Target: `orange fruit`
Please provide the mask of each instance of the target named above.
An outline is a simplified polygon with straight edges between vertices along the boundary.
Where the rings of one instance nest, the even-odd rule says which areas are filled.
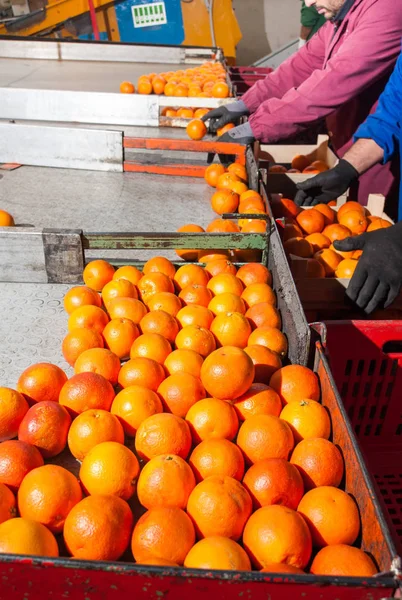
[[[121,387],[126,388],[134,385],[144,387],[156,392],[159,386],[165,378],[165,373],[162,365],[158,362],[152,359],[144,357],[136,357],[128,361],[122,366],[118,375],[118,381]]]
[[[176,287],[180,291],[189,286],[196,284],[202,286],[206,286],[209,280],[209,274],[201,266],[195,265],[184,265],[178,269],[175,275],[174,280]]]
[[[331,241],[326,236],[321,233],[312,233],[305,238],[311,245],[313,248],[314,253],[329,247],[331,246]]]
[[[210,289],[214,295],[217,295],[225,293],[231,293],[236,295],[241,296],[243,292],[243,283],[236,276],[229,273],[221,273],[211,278],[207,284],[208,289]]]
[[[368,225],[367,230],[369,232],[374,231],[380,229],[387,228],[392,226],[392,223],[384,219],[379,218],[373,222]]]
[[[174,293],[174,285],[172,279],[163,273],[161,272],[151,272],[141,278],[137,285],[141,300],[146,306],[152,296],[159,292],[167,292]]]
[[[279,417],[282,406],[279,396],[268,386],[260,383],[253,383],[249,390],[239,398],[234,401],[233,405],[240,420],[243,421],[253,416],[262,415],[271,415]]]
[[[112,441],[124,444],[124,431],[122,425],[117,417],[104,410],[92,409],[86,411],[75,418],[70,427],[68,434],[68,446],[72,455],[78,460],[82,461],[91,449],[100,443],[108,441]]]
[[[204,176],[206,182],[212,187],[216,187],[218,182],[218,178],[225,173],[226,169],[222,164],[218,163],[213,163],[206,168]]]
[[[306,235],[322,232],[325,226],[325,222],[324,215],[320,212],[313,209],[304,210],[299,213],[296,217],[296,221],[299,226]]]
[[[206,538],[217,535],[227,537],[236,541],[241,537],[245,525],[252,511],[252,502],[248,493],[240,482],[230,477],[211,476],[197,484],[191,493],[188,501],[187,512],[193,522],[199,538]]]
[[[264,325],[256,328],[251,334],[248,341],[248,347],[262,346],[282,357],[286,356],[288,348],[288,343],[284,334],[277,328]],[[265,353],[266,358],[275,368],[274,372],[277,372],[276,366],[277,362],[274,357],[268,358]],[[246,352],[253,358],[251,353],[248,351]]]
[[[296,567],[282,563],[269,563],[264,568],[260,570],[260,572],[275,573],[282,573],[301,574],[305,574],[305,571]]]
[[[339,207],[339,208],[337,212],[338,220],[351,211],[359,211],[363,216],[366,214],[366,210],[362,205],[355,201],[348,201]]]
[[[159,363],[163,364],[166,359],[172,350],[171,346],[168,340],[160,334],[154,333],[140,335],[133,343],[130,352],[130,358],[134,359],[140,357],[149,358]]]
[[[342,455],[336,446],[331,442],[322,438],[310,438],[301,441],[295,448],[290,459],[292,463],[296,465],[301,473],[306,490],[322,486],[332,486],[337,487],[340,485],[344,471],[344,465]]]
[[[95,373],[101,375],[113,385],[117,383],[120,367],[120,359],[114,353],[107,349],[95,348],[84,351],[77,359],[74,366],[74,370],[76,374],[87,373]]]
[[[353,275],[359,261],[352,259],[344,259],[339,263],[337,268],[335,272],[335,278],[343,278],[350,279]]]
[[[108,316],[104,310],[96,306],[86,305],[74,310],[69,317],[68,322],[68,331],[70,332],[78,328],[87,328],[92,329],[99,333],[101,333],[109,321]]]
[[[338,254],[345,259],[349,259],[354,258],[354,256],[355,252],[353,251],[347,252],[336,250],[332,242],[329,248]]]
[[[71,424],[71,418],[66,408],[58,403],[49,401],[43,401],[32,406],[28,411],[22,420],[18,432],[18,438],[19,440],[36,446],[44,458],[51,458],[61,453],[64,449],[67,443],[67,437],[69,428]]]
[[[181,299],[174,294],[170,292],[160,292],[155,294],[149,299],[148,303],[148,307],[150,311],[161,310],[165,311],[175,317],[182,307],[183,305]]]
[[[130,94],[135,93],[135,89],[134,85],[130,82],[128,81],[123,81],[120,85],[120,92],[126,94]]]
[[[357,548],[340,544],[341,545],[328,546],[321,549],[316,555],[311,565],[310,572],[315,575],[339,576],[364,577],[370,577],[377,573],[378,570],[369,555]]]
[[[246,317],[248,318],[253,329],[265,327],[280,329],[282,323],[279,311],[273,306],[271,302],[262,302],[252,305],[246,312]],[[258,343],[257,341],[252,343]]]
[[[175,249],[176,254],[184,260],[187,261],[196,261],[198,257],[198,249]],[[188,224],[179,228],[176,232],[188,232],[197,233],[204,232],[204,230],[201,226],[194,224]]]
[[[206,397],[205,391],[199,378],[187,373],[181,372],[167,377],[161,384],[158,389],[158,394],[162,401],[165,412],[172,413],[180,417],[185,417],[191,407],[200,400]]]
[[[302,172],[302,171],[310,165],[310,160],[304,155],[302,155],[298,154],[300,155],[295,155],[293,159],[292,160],[291,165],[292,169],[296,169]]]
[[[353,253],[351,257],[352,258],[356,260],[359,260],[361,257],[363,253],[363,251],[362,250],[358,250],[354,252]],[[344,253],[337,252],[343,255]]]
[[[212,96],[215,98],[227,98],[230,94],[229,86],[226,83],[222,82],[218,82],[213,85],[212,90]]]
[[[199,119],[203,116],[209,112],[209,109],[199,108],[194,111],[194,118]]]
[[[63,534],[66,547],[69,553],[75,558],[87,560],[115,561],[121,557],[129,544],[133,523],[133,516],[130,508],[126,502],[120,498],[110,495],[92,495],[79,502],[70,512],[66,520]]]
[[[89,495],[93,495],[104,494],[117,496],[125,500],[131,498],[135,492],[137,481],[140,471],[140,467],[137,459],[134,453],[128,448],[122,444],[114,441],[100,442],[87,453],[82,462],[79,474],[79,478],[85,492]]]
[[[154,94],[159,95],[163,94],[166,83],[165,79],[161,77],[154,77],[152,83],[152,89]]]
[[[320,250],[314,254],[314,258],[324,267],[325,273],[327,277],[333,277],[337,268],[342,261],[342,257],[333,250],[329,249]]]
[[[175,96],[176,85],[174,83],[168,82],[165,86],[164,90],[164,94],[167,96]]]
[[[86,373],[77,374],[71,377],[61,390],[59,401],[61,405],[66,407],[73,416],[77,416],[85,411],[92,409],[100,409],[109,411],[115,395],[113,388],[110,382],[100,374],[85,372]]]
[[[206,250],[202,251],[199,251],[198,256],[198,261],[206,265],[211,262],[218,260],[228,260],[231,256],[229,250]]]
[[[240,427],[237,439],[237,444],[243,452],[247,463],[252,464],[268,458],[282,458],[287,460],[294,446],[293,434],[288,424],[274,415],[258,414],[253,416],[248,417]]]
[[[214,398],[206,398],[195,403],[188,411],[186,416],[186,420],[189,424],[194,444],[197,444],[204,440],[213,439],[224,439],[233,440],[237,433],[239,425],[238,418],[234,409],[230,403]]]
[[[196,484],[194,475],[192,469],[181,457],[167,454],[154,457],[144,466],[138,480],[137,491],[138,499],[142,506],[148,509],[163,507],[174,507],[185,509],[190,494]]]
[[[255,508],[272,505],[281,505],[296,510],[304,494],[304,487],[302,478],[297,468],[287,461],[281,458],[268,458],[257,463],[251,466],[244,476],[243,484],[251,496]]]
[[[331,486],[322,486],[311,490],[306,493],[302,499],[298,507],[298,511],[304,518],[310,530],[312,537],[313,545],[320,548],[328,545],[345,544],[353,545],[358,536],[360,531],[360,519],[358,507],[352,497],[343,491]]]
[[[217,130],[217,136],[219,136],[219,137],[223,135],[227,132],[235,127],[233,123],[229,123],[225,125]]]
[[[280,198],[272,203],[272,208],[275,218],[296,218],[298,214],[303,210],[298,206],[292,200],[285,198]]]
[[[180,566],[176,563],[165,559],[161,559],[156,557],[150,556],[150,557],[145,559],[145,558],[140,561],[137,561],[137,564],[144,565],[159,566],[176,567]]]
[[[254,567],[260,569],[271,563],[282,563],[302,569],[308,564],[312,550],[312,544],[310,532],[304,520],[299,513],[285,506],[273,505],[260,508],[251,516],[245,527],[243,538],[243,545],[249,556]]]
[[[192,350],[182,349],[178,349],[171,352],[164,362],[164,368],[168,375],[173,375],[179,373],[188,373],[199,379],[203,360],[203,356]]]
[[[239,213],[243,213],[248,210],[252,209],[256,209],[265,211],[265,207],[264,202],[260,195],[256,196],[248,197],[240,201],[238,211]],[[248,193],[246,192],[241,194],[241,198]]]
[[[195,475],[197,482],[205,479],[211,476],[226,477],[230,477],[239,481],[243,478],[244,472],[244,461],[243,456],[239,448],[233,443],[226,439],[214,439],[210,438],[203,441],[195,447],[188,461]]]
[[[231,189],[232,186],[234,182],[240,182],[240,178],[234,173],[226,172],[225,173],[221,175],[218,179],[217,188],[220,189]]]
[[[319,401],[320,397],[320,391],[318,379],[315,373],[306,367],[301,365],[288,365],[275,372],[270,381],[270,386],[279,394],[284,405],[288,403],[308,399]]]
[[[14,219],[11,214],[3,210],[0,210],[0,226],[3,227],[14,226],[15,224]]]
[[[176,316],[177,320],[183,328],[190,325],[198,326],[207,329],[209,329],[212,322],[214,318],[213,312],[207,308],[203,306],[193,305],[189,305],[184,307],[180,310]]]
[[[169,342],[173,343],[174,342],[179,331],[179,326],[177,320],[170,314],[162,310],[155,310],[157,311],[152,311],[143,317],[140,323],[140,328],[143,334],[155,333],[161,335],[166,338]]]
[[[187,125],[186,129],[187,135],[193,140],[201,140],[207,133],[207,128],[204,123],[201,119],[194,119]],[[175,95],[177,95],[178,86],[177,86]]]
[[[120,318],[130,319],[132,321],[137,325],[141,322],[142,318],[148,313],[146,306],[139,300],[132,298],[116,298],[108,303],[108,312],[111,319]]]
[[[297,256],[301,258],[308,258],[312,257],[313,253],[313,247],[310,242],[306,239],[301,237],[297,237],[286,240],[283,245],[285,251],[287,255],[292,255]]]
[[[266,284],[272,287],[272,276],[270,272],[264,265],[257,263],[250,263],[252,264],[243,265],[238,271],[236,277],[241,280],[246,288],[251,285],[256,284]]]
[[[150,510],[141,516],[134,528],[131,545],[133,555],[137,563],[142,563],[142,561],[155,558],[166,560],[182,565],[188,553],[195,542],[195,534],[194,527],[189,517],[183,510],[176,507],[158,507]]]
[[[115,270],[111,264],[104,260],[95,260],[88,263],[84,269],[83,274],[83,279],[86,286],[96,291],[101,292],[104,286],[112,280]]]
[[[275,372],[282,367],[282,362],[278,353],[269,349],[265,346],[256,344],[254,345],[249,345],[245,348],[245,352],[251,357],[255,368],[254,384],[268,384],[274,372]]]
[[[210,261],[206,264],[205,269],[210,275],[212,277],[219,274],[224,273],[229,273],[236,276],[237,269],[233,263],[227,260],[223,259],[218,259],[216,260]]]
[[[263,303],[267,303],[273,306],[277,305],[276,304],[276,295],[273,290],[268,284],[264,283],[254,283],[248,285],[243,292],[241,296],[245,303],[248,309],[255,305]]]
[[[368,223],[365,217],[361,212],[362,211],[356,210],[358,211],[349,211],[345,214],[339,217],[338,215],[338,221],[340,224],[345,226],[351,231],[352,235],[359,235],[365,231],[368,227]]]
[[[231,189],[219,189],[211,196],[211,206],[213,211],[220,215],[227,213],[236,213],[239,203],[239,196],[236,192]]]
[[[235,181],[231,186],[229,189],[233,192],[240,196],[240,195],[246,191],[248,191],[248,186],[242,181]]]
[[[136,288],[131,282],[126,279],[121,279],[117,280],[113,280],[105,285],[102,291],[102,299],[106,308],[111,300],[115,298],[133,298],[138,299],[138,293]]]
[[[110,409],[112,414],[118,418],[127,436],[134,437],[138,428],[143,421],[152,415],[163,412],[163,407],[159,396],[152,390],[136,385],[121,390],[116,396]],[[110,440],[113,441],[120,441],[118,440]]]
[[[174,92],[174,96],[177,97],[188,97],[188,88],[186,85],[182,84],[179,83],[175,88]],[[199,126],[193,125],[194,129],[191,129],[191,131],[194,135],[199,134],[200,130]],[[191,138],[194,139],[202,139],[200,138]],[[189,133],[189,137],[192,137]],[[202,120],[201,123],[203,123]]]
[[[104,342],[101,334],[92,329],[84,328],[79,328],[71,330],[64,339],[62,345],[62,352],[65,359],[68,364],[73,367],[79,355],[86,350],[93,348],[104,348]]]
[[[191,304],[195,304],[199,306],[207,307],[213,296],[213,293],[205,286],[200,285],[196,284],[192,284],[180,290],[179,297],[182,303],[186,306]]]
[[[162,413],[153,415],[145,419],[138,427],[135,439],[135,448],[139,457],[146,461],[156,456],[163,454],[175,454],[186,460],[191,448],[191,435],[188,423],[181,418],[169,413]]]
[[[213,536],[201,540],[194,545],[186,557],[183,565],[188,568],[192,568],[212,570],[216,569],[223,570],[250,571],[251,567],[250,561],[244,549],[236,542],[226,537],[220,536]]]
[[[141,82],[139,79],[137,86],[137,90],[138,94],[147,95],[152,94],[153,89],[152,87],[152,83],[149,81],[142,80]]]
[[[201,380],[207,392],[214,398],[227,399],[232,400],[239,397],[249,389],[254,379],[255,371],[253,363],[251,359],[242,349],[231,346],[227,346],[218,349],[211,353],[205,360],[201,369]]]
[[[16,492],[27,473],[34,469],[43,465],[44,463],[42,456],[37,448],[27,443],[16,440],[10,440],[0,443],[0,483],[6,485],[12,492]]]
[[[177,335],[175,343],[177,349],[186,350],[192,350],[204,357],[206,357],[212,353],[216,348],[216,344],[214,336],[208,329],[195,325],[189,325],[182,328]]]
[[[226,233],[235,232],[235,233],[240,231],[238,225],[233,221],[229,219],[215,219],[207,226],[206,231],[211,233],[216,232]],[[204,262],[208,262],[204,257]],[[217,249],[216,253],[220,252]]]
[[[87,305],[91,305],[101,307],[101,298],[99,294],[92,289],[86,286],[76,286],[72,288],[65,294],[63,302],[65,311],[70,315],[76,308]]]
[[[143,274],[147,275],[150,273],[159,272],[164,274],[170,278],[173,279],[176,271],[175,267],[169,259],[159,256],[149,259],[144,265],[143,270]]]
[[[13,494],[9,488],[5,484],[0,483],[0,524],[4,522],[17,516],[17,511],[16,500]]]
[[[309,166],[313,169],[317,170],[318,172],[322,172],[328,170],[329,170],[329,168],[328,164],[321,160],[315,160]]]
[[[209,309],[215,316],[230,313],[239,313],[244,315],[246,311],[246,306],[244,300],[237,295],[230,293],[224,293],[216,296],[212,298],[208,305]]]
[[[23,395],[15,390],[5,387],[0,387],[0,442],[14,438],[17,436],[19,426],[29,409],[29,405]]]
[[[341,240],[352,235],[352,234],[349,228],[343,225],[335,223],[331,225],[326,226],[322,232],[332,243],[337,240]]]
[[[313,400],[303,400],[296,402],[291,402],[284,407],[279,417],[286,421],[290,426],[292,430],[296,445],[303,439],[316,438],[323,438],[328,439],[331,432],[331,423],[329,415],[326,409],[320,404]]]
[[[0,553],[11,554],[19,554],[31,556],[57,557],[59,554],[57,542],[53,534],[43,525],[34,521],[21,518],[15,518],[6,521],[0,525]]]
[[[242,214],[248,215],[247,214],[253,215],[266,214],[266,210],[264,209],[258,209],[253,207],[251,208],[242,208]],[[246,218],[244,219],[239,219],[238,221],[238,225],[242,231],[246,225],[253,221],[253,219],[250,219]]]
[[[249,337],[251,333],[251,327],[249,321],[243,314],[236,312],[222,313],[217,315],[211,325],[210,331],[215,337],[218,347],[227,346],[235,346],[241,348],[245,348]]]
[[[327,204],[323,203],[314,206],[314,210],[321,212],[322,215],[323,213],[324,218],[325,226],[335,223],[337,216],[336,212]]]
[[[228,166],[228,172],[232,174],[234,174],[247,184],[248,178],[247,171],[246,167],[238,163],[233,163]]]
[[[325,278],[326,275],[324,266],[318,260],[310,258],[311,259],[306,259],[300,269],[297,261],[291,264],[292,273],[295,279],[310,278]]]
[[[248,200],[258,198],[264,205],[263,200],[261,194],[254,190],[249,190],[243,193],[242,192],[240,199],[241,203],[243,203]]]
[[[113,280],[116,281],[123,279],[130,281],[133,285],[137,285],[137,284],[142,277],[142,273],[135,266],[126,265],[119,268],[114,272],[113,276]]]
[[[102,333],[105,343],[106,348],[115,354],[121,360],[127,359],[130,355],[130,350],[133,344],[140,334],[138,327],[129,319],[119,318],[117,319],[112,319],[106,326]]]
[[[269,167],[269,173],[277,173],[275,174],[282,173],[287,173],[287,168],[283,165],[273,165]]]
[[[37,468],[29,472],[22,482],[18,492],[18,509],[22,518],[41,523],[54,533],[60,533],[63,529],[66,517],[74,506],[83,499],[80,485],[76,477],[66,469],[60,466],[48,464]]]
[[[67,377],[63,370],[57,366],[50,363],[37,363],[26,368],[18,379],[17,386],[17,390],[27,398],[31,402],[51,401],[58,402],[60,391],[67,380]]]

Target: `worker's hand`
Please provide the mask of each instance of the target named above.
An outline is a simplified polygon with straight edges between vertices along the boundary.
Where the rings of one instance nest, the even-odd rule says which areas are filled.
[[[240,100],[235,102],[219,107],[210,111],[205,115],[200,118],[205,122],[205,121],[209,120],[209,126],[208,128],[210,133],[215,133],[226,124],[235,122],[243,116],[249,115],[249,111],[243,101]]]
[[[392,227],[364,233],[359,236],[347,238],[341,241],[334,241],[334,248],[343,252],[358,250],[363,251],[346,293],[348,297],[368,314],[380,306],[385,308],[391,304],[400,293],[402,281],[402,221],[392,226]]]
[[[321,203],[326,204],[342,195],[359,176],[358,172],[348,161],[341,159],[335,167],[303,182],[297,185],[298,191],[295,197],[295,203],[299,206],[314,206]]]
[[[247,122],[236,127],[228,131],[217,139],[217,142],[235,143],[237,144],[248,145],[254,142],[255,138],[251,128],[250,124]],[[226,166],[233,162],[233,156],[225,154],[218,154],[220,160],[222,164]]]

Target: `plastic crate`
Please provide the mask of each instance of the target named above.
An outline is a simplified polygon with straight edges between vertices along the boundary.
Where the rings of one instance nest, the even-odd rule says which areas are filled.
[[[351,422],[362,448],[370,471],[376,482],[399,555],[402,553],[402,351],[402,321],[328,321],[322,324],[315,324],[314,328],[320,332],[333,376]]]

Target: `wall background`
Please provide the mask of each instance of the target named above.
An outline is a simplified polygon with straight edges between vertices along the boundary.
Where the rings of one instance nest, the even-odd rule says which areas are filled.
[[[233,0],[233,6],[243,37],[237,47],[237,65],[247,65],[277,49],[289,42],[299,37],[300,21],[300,0]]]

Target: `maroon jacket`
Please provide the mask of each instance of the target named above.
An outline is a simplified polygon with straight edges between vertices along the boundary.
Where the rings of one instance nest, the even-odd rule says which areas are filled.
[[[354,132],[370,113],[374,112],[377,102],[392,71],[401,49],[402,27],[402,2],[398,0],[356,0],[338,29],[331,21],[324,25],[308,43],[263,80],[257,82],[242,98],[251,113],[250,122],[255,137],[263,142],[272,143],[291,136],[306,129],[311,123],[325,117],[333,148],[341,158],[351,145]],[[368,193],[381,193],[388,194],[394,182],[389,165],[377,165],[360,178],[359,199],[365,205]]]

